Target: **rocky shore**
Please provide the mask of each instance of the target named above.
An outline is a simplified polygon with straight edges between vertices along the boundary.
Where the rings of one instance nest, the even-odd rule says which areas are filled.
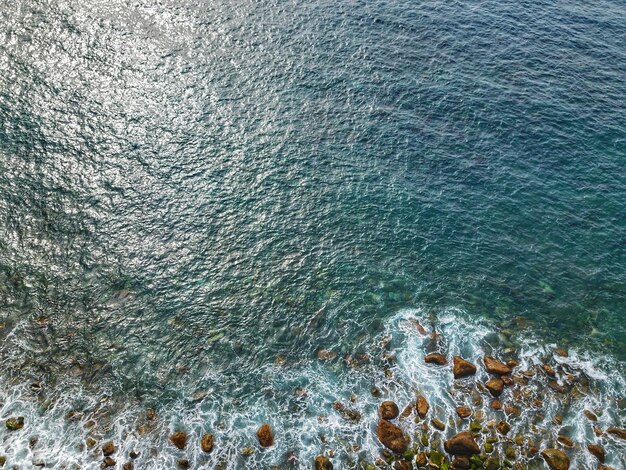
[[[607,411],[600,406],[583,408],[576,416],[571,417],[572,404],[582,401],[593,387],[590,378],[567,361],[569,351],[554,347],[552,353],[533,365],[516,356],[516,349],[511,347],[468,358],[448,353],[444,337],[433,328],[429,331],[415,319],[410,319],[411,326],[425,341],[425,352],[419,360],[426,369],[447,378],[450,388],[435,391],[413,386],[402,395],[413,397],[402,402],[383,396],[387,393],[374,386],[368,398],[377,402],[377,414],[359,411],[359,397],[353,395],[349,401],[336,400],[326,412],[356,428],[371,429],[377,456],[354,459],[348,464],[329,446],[321,445],[316,456],[306,463],[296,458],[296,452],[283,463],[270,468],[312,468],[319,470],[338,468],[354,468],[364,470],[389,469],[398,470],[421,469],[457,470],[542,469],[563,470],[585,468],[615,470],[620,467],[610,466],[605,462],[620,462],[623,456],[615,455],[615,449],[623,449],[626,441],[626,429],[601,424]],[[87,433],[83,448],[101,468],[142,469],[141,452],[91,431],[97,426],[93,419],[81,423]],[[211,455],[222,446],[229,446],[227,439],[210,432],[200,434],[181,426],[169,432],[165,445],[179,453],[175,464],[182,469],[197,467],[193,455]],[[270,421],[259,426],[249,437],[249,443],[237,450],[238,458],[246,459],[281,443],[281,434]],[[150,408],[138,418],[134,433],[145,436],[167,426],[154,409]],[[344,367],[359,367],[359,360],[322,349],[316,355],[321,365],[341,361]],[[5,429],[10,433],[28,432],[29,421],[22,416],[5,418]],[[379,354],[385,364],[392,365],[397,359],[388,338],[382,339]],[[222,459],[206,468],[232,468],[232,462]],[[586,433],[574,432],[573,418],[590,432]],[[391,367],[385,369],[385,377],[392,383],[394,373]],[[33,467],[47,467],[45,459],[33,461]],[[306,390],[295,389],[294,396],[306,397]],[[441,395],[454,406],[441,406]],[[37,438],[31,436],[30,447],[37,448]],[[77,414],[68,413],[66,420],[79,419]],[[6,457],[0,454],[0,467],[6,466]],[[327,443],[327,438],[320,433],[320,443]],[[284,367],[285,360],[276,361],[277,367]],[[352,444],[355,455],[361,449]],[[571,415],[566,419],[558,410]],[[318,416],[320,423],[328,417]],[[252,463],[245,468],[257,468]]]

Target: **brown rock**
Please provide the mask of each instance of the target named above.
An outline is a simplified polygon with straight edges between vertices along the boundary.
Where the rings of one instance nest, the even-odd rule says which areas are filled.
[[[610,427],[605,431],[608,433],[618,437],[622,439],[626,440],[626,430],[614,427]]]
[[[504,389],[504,385],[503,381],[499,378],[491,378],[486,384],[485,382],[485,387],[489,390],[492,395],[492,396],[497,397],[501,395]]]
[[[589,420],[594,421],[594,422],[598,420],[598,418],[596,414],[591,411],[587,410],[584,410],[583,413]]]
[[[5,425],[8,430],[12,431],[16,431],[22,429],[24,426],[24,417],[20,416],[16,417],[13,417],[9,418],[5,421]]]
[[[134,468],[134,464],[131,462],[127,462],[122,466],[123,470],[133,470]]]
[[[491,403],[491,405],[492,409],[498,411],[502,410],[503,406],[501,401],[497,400],[493,400]]]
[[[318,455],[315,459],[314,462],[314,466],[315,470],[333,470],[333,465],[331,461],[326,457],[322,455]]]
[[[418,320],[414,319],[410,319],[411,322],[415,327],[421,335],[426,335],[427,333],[426,329],[420,324]]]
[[[106,457],[103,460],[102,464],[101,462],[101,468],[113,467],[116,465],[116,461],[112,458],[110,457]]]
[[[464,431],[457,434],[445,442],[444,446],[447,452],[453,455],[471,455],[480,453],[480,449],[469,431]]]
[[[319,360],[324,361],[330,361],[335,359],[337,355],[336,353],[330,350],[324,349],[322,349],[318,351],[317,356]]]
[[[506,361],[506,365],[510,367],[512,369],[518,366],[520,364],[516,361],[511,359]]]
[[[503,382],[505,386],[512,386],[514,382],[512,378],[509,376],[502,376],[500,377]]]
[[[605,463],[605,453],[604,449],[600,446],[595,444],[588,444],[587,447],[588,451],[598,459],[601,463]]]
[[[187,434],[184,432],[176,432],[171,435],[170,435],[169,439],[173,445],[182,450],[186,447],[187,439]]]
[[[455,379],[457,379],[473,375],[476,373],[476,366],[468,361],[464,359],[459,356],[453,356],[453,374]]]
[[[419,467],[425,467],[427,463],[427,457],[425,453],[424,452],[420,452],[420,453],[416,455],[415,460],[415,464]]]
[[[541,452],[541,455],[552,470],[568,470],[570,465],[570,461],[568,456],[562,451],[557,449],[552,448],[548,448]]]
[[[385,420],[379,420],[377,428],[377,436],[381,443],[386,447],[395,452],[401,453],[405,451],[409,443],[408,440],[400,428]]]
[[[486,370],[490,373],[496,375],[505,375],[509,374],[513,371],[509,366],[490,356],[485,356],[483,360]]]
[[[469,407],[463,406],[457,406],[456,411],[457,415],[461,418],[466,418],[472,415],[472,411]]]
[[[569,355],[568,353],[565,349],[561,348],[556,348],[554,351],[556,355],[563,357],[568,357]]]
[[[429,410],[429,405],[427,401],[423,395],[419,395],[417,399],[416,406],[418,414],[420,418],[424,418],[427,414]]]
[[[548,380],[548,387],[549,387],[556,392],[561,393],[565,393],[566,391],[566,387],[560,384],[555,380]]]
[[[109,456],[115,453],[117,450],[113,442],[111,441],[107,441],[102,447],[102,452],[104,456]]]
[[[396,470],[411,470],[412,468],[411,462],[403,459],[404,460],[399,460],[395,462],[394,461],[393,469]]]
[[[509,423],[503,420],[501,420],[496,426],[497,431],[501,434],[504,435],[508,434],[509,430],[510,432],[511,427]]]
[[[361,420],[361,414],[356,410],[350,408],[342,404],[342,403],[338,401],[333,403],[333,408],[337,411],[341,413],[345,419],[357,422]]]
[[[256,435],[260,444],[263,447],[269,447],[273,445],[274,439],[273,432],[269,424],[265,423],[257,430]]]
[[[574,446],[574,443],[572,439],[566,436],[560,435],[557,436],[557,441],[566,447],[571,448]]]
[[[551,366],[547,364],[543,364],[542,368],[547,375],[554,378],[555,376],[556,378],[556,374],[554,370]]]
[[[426,363],[439,365],[440,366],[446,365],[447,363],[447,358],[443,355],[439,353],[431,353],[427,355],[426,354],[425,359],[424,359]]]
[[[452,464],[452,469],[455,470],[466,470],[470,468],[470,462],[469,457],[468,457],[464,455],[458,455],[453,459]]]
[[[518,416],[522,415],[521,414],[521,408],[512,404],[508,403],[504,405],[504,410],[507,415]]]
[[[154,409],[150,408],[149,407],[146,411],[146,418],[149,420],[154,420],[156,416],[156,413]]]
[[[214,445],[214,436],[210,433],[206,433],[202,436],[201,441],[201,448],[203,452],[208,453],[212,452]]]
[[[413,412],[415,408],[415,406],[413,403],[409,403],[404,409],[400,415],[400,419],[405,419],[409,417]]]
[[[441,420],[437,419],[432,419],[431,422],[432,426],[438,430],[442,431],[445,430],[445,425]]]
[[[399,414],[399,409],[395,402],[389,400],[382,403],[379,408],[379,413],[380,417],[386,420],[390,420],[396,418]]]

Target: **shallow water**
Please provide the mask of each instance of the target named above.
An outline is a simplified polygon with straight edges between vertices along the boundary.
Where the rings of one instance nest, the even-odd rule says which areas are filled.
[[[355,435],[338,417],[323,425],[311,417],[329,414],[332,402],[358,394],[363,413],[376,413],[369,388],[384,376],[381,362],[357,374],[340,361],[320,363],[315,355],[323,347],[344,355],[377,354],[376,345],[384,333],[402,335],[397,318],[416,310],[434,324],[481,324],[491,332],[521,316],[530,322],[517,348],[572,347],[590,368],[604,371],[610,382],[592,394],[599,401],[623,394],[626,341],[626,7],[623,2],[340,2],[167,1],[155,3],[3,1],[0,10],[0,350],[3,403],[1,418],[20,412],[36,417],[40,451],[54,454],[58,467],[74,460],[84,468],[99,464],[75,447],[85,439],[78,423],[64,418],[70,410],[100,410],[99,434],[121,438],[148,405],[168,420],[149,437],[127,446],[155,446],[160,452],[144,464],[168,469],[178,456],[164,444],[167,433],[178,426],[213,431],[230,443],[211,458],[246,466],[236,455],[262,421],[271,419],[282,437],[274,450],[251,457],[262,466],[280,462],[285,452],[295,451],[304,467],[321,447],[318,432]],[[30,430],[15,435],[0,431],[11,464],[31,464]],[[400,342],[395,373],[419,383],[418,345]],[[40,381],[50,410],[37,410],[29,386]],[[370,430],[359,427],[363,444],[372,456],[377,452]],[[306,387],[312,398],[304,404],[292,396],[295,387]],[[606,423],[624,426],[623,408]],[[465,354],[478,355],[484,346],[478,343]]]

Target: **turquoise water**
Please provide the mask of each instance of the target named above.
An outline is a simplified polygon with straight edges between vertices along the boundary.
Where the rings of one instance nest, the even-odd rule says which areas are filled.
[[[304,462],[320,448],[316,417],[335,400],[367,395],[386,366],[375,358],[364,372],[353,372],[340,358],[378,354],[378,343],[409,312],[435,325],[444,317],[468,328],[515,329],[517,348],[567,347],[617,381],[596,396],[623,397],[626,325],[626,7],[623,2],[410,2],[398,0],[364,2],[192,1],[134,2],[31,1],[2,2],[0,19],[0,358],[2,362],[2,418],[18,411],[36,414],[42,448],[54,449],[56,466],[73,461],[87,469],[98,465],[74,448],[84,437],[79,426],[62,419],[69,410],[101,409],[101,435],[121,437],[146,406],[154,406],[170,428],[218,429],[229,444],[206,465],[222,460],[236,467],[275,464],[292,451]],[[252,429],[271,418],[286,436],[273,452],[257,453],[247,465],[235,456]],[[7,436],[8,462],[32,462],[27,433]],[[160,451],[145,465],[170,469],[175,456],[165,446],[165,427],[151,440]],[[29,384],[37,380],[55,406],[50,412],[29,406]],[[321,347],[335,352],[339,358],[329,365],[316,359]],[[293,387],[314,388],[307,403],[293,398]],[[626,419],[621,407],[607,424],[619,425]],[[397,344],[399,355],[414,343],[404,339]],[[409,360],[397,374],[412,376]],[[463,345],[450,337],[451,350]],[[375,403],[362,404],[365,414]]]

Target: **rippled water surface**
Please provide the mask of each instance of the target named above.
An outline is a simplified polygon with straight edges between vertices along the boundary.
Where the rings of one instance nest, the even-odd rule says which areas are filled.
[[[375,356],[378,342],[410,310],[435,323],[443,317],[494,331],[524,319],[523,340],[575,348],[582,357],[607,365],[617,383],[606,387],[612,397],[623,395],[626,325],[626,5],[619,0],[581,1],[224,1],[99,2],[0,0],[0,348],[3,418],[15,412],[35,413],[41,441],[55,456],[54,465],[98,466],[75,449],[84,436],[62,417],[71,409],[100,409],[101,436],[122,436],[138,411],[150,405],[169,420],[156,441],[181,424],[197,430],[217,429],[237,445],[212,458],[243,468],[236,449],[262,421],[273,419],[286,436],[274,451],[253,457],[259,466],[277,462],[290,452],[304,460],[321,449],[314,415],[325,413],[323,404],[372,387],[374,372],[354,372],[339,359]],[[27,433],[19,437],[2,433],[12,463],[31,462]],[[39,382],[50,401],[30,410],[30,383]],[[173,452],[156,450],[151,468],[172,468]],[[310,404],[293,400],[296,387],[314,388]],[[316,359],[322,347],[339,355],[332,365]],[[613,417],[615,426],[625,421],[623,409]],[[411,341],[397,344],[405,354]],[[411,376],[409,360],[401,373]],[[382,374],[383,364],[368,366]]]

